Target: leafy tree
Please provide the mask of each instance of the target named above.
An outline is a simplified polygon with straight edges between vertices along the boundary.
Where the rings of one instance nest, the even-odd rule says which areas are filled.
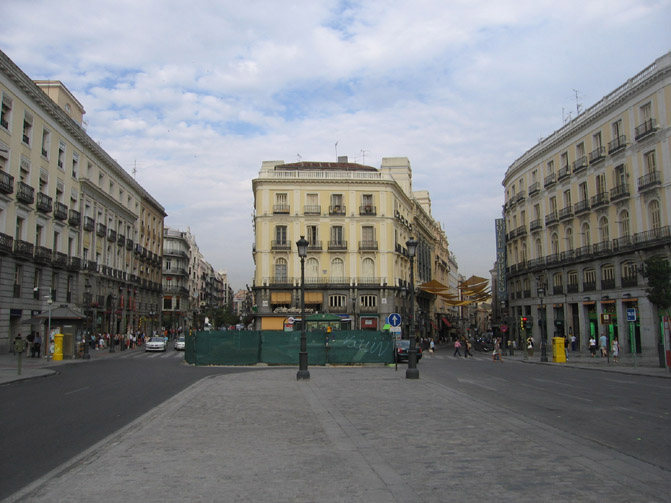
[[[648,279],[648,297],[650,301],[657,309],[659,313],[668,316],[671,305],[671,265],[667,259],[659,256],[655,256],[645,260],[643,274]],[[667,342],[663,327],[661,328],[664,351],[668,350]],[[657,328],[661,327],[661,324],[656,324]]]

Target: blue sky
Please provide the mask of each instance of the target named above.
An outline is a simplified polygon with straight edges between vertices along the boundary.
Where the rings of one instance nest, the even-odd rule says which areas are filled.
[[[434,218],[443,224],[462,274],[488,277],[495,258],[494,219],[500,217],[503,194],[501,182],[508,166],[541,138],[552,134],[576,108],[575,89],[585,109],[671,49],[671,0],[545,1],[414,0],[410,1],[278,1],[164,0],[60,0],[57,5],[46,0],[3,0],[0,48],[32,78],[62,80],[85,107],[88,132],[130,173],[137,167],[136,179],[167,209],[166,226],[191,230],[207,260],[218,270],[226,270],[234,288],[241,288],[252,280],[252,179],[257,176],[263,160],[334,160],[336,141],[339,154],[379,168],[382,157],[406,156],[412,161],[414,190],[430,190]]]

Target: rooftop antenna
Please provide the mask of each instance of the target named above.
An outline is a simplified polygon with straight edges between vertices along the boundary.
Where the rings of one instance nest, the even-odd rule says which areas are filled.
[[[300,162],[301,162],[302,158],[302,157],[298,152],[297,157],[297,161]]]
[[[562,116],[563,124],[566,124],[571,121],[571,112],[565,113],[565,109],[566,108],[562,107]]]
[[[576,106],[577,115],[580,115],[582,107],[582,103],[579,102],[579,91],[574,89],[573,90],[575,94]]]
[[[362,149],[361,148],[362,158],[362,164],[365,165],[365,156],[366,150]]]

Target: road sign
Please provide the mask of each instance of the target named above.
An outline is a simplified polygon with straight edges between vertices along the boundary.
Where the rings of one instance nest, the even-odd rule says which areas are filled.
[[[626,313],[628,322],[633,322],[637,320],[636,309],[634,308],[627,308]]]
[[[397,313],[393,313],[388,316],[387,321],[392,327],[397,327],[401,325],[401,316]]]

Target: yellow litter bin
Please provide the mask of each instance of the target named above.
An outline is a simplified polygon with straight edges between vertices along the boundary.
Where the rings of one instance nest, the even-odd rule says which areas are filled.
[[[53,360],[58,361],[63,360],[63,341],[64,335],[59,333],[54,335],[54,349]]]
[[[555,337],[552,339],[553,351],[553,362],[562,363],[566,362],[565,345],[563,337]]]

